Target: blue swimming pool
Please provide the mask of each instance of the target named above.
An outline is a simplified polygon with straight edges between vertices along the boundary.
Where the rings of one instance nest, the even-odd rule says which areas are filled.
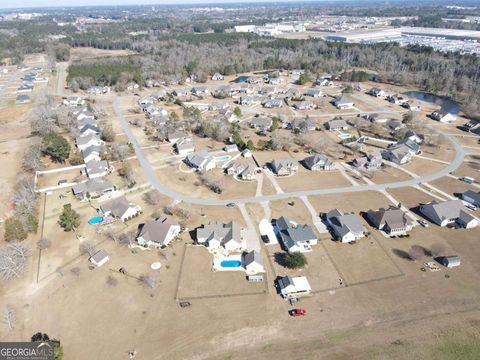
[[[224,156],[216,157],[215,160],[218,161],[227,161],[231,159],[231,156],[229,155],[222,155]]]
[[[100,223],[103,222],[103,217],[99,216],[95,216],[97,217],[93,217],[89,219],[88,223],[92,225],[95,225]]]
[[[342,133],[337,136],[341,139],[348,139],[352,137],[352,135],[344,133]]]
[[[241,265],[241,261],[239,260],[224,260],[220,262],[220,266],[226,268],[233,268],[240,267]]]

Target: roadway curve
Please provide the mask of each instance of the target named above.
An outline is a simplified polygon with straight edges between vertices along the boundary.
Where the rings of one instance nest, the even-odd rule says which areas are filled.
[[[461,146],[449,136],[439,130],[429,126],[430,129],[443,135],[452,145],[455,149],[456,153],[454,160],[447,166],[436,173],[403,181],[381,184],[376,184],[352,186],[329,189],[320,189],[292,192],[270,195],[254,196],[245,198],[218,200],[220,199],[206,199],[193,197],[186,194],[179,193],[167,187],[159,181],[150,163],[145,157],[139,143],[130,128],[119,106],[117,97],[113,103],[113,107],[122,128],[133,146],[139,162],[142,167],[147,179],[153,187],[163,194],[174,199],[193,204],[211,206],[225,205],[229,203],[241,204],[266,202],[288,198],[317,195],[338,194],[371,191],[379,191],[383,190],[414,186],[419,184],[433,181],[448,175],[459,167],[463,162],[465,152]]]

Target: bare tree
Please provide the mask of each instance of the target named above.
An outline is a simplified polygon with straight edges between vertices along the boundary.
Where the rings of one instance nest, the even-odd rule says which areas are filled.
[[[144,274],[139,277],[139,279],[140,283],[145,286],[152,289],[156,287],[158,283],[158,281],[156,278],[149,274]]]
[[[158,205],[161,199],[161,196],[158,190],[153,189],[144,194],[144,200],[149,204],[153,206],[154,206]]]
[[[83,242],[80,246],[80,252],[83,254],[87,254],[92,257],[95,252],[95,245],[90,242],[86,241],[87,242]]]
[[[73,275],[78,277],[80,275],[80,271],[81,271],[79,267],[75,267],[70,270],[70,271],[72,274]]]
[[[9,331],[10,331],[14,330],[16,322],[16,310],[10,305],[6,305],[3,310],[2,313],[2,322]]]
[[[128,246],[133,245],[136,239],[136,232],[132,231],[121,234],[120,237],[119,235],[118,242],[119,244],[124,246]]]
[[[434,258],[439,256],[444,253],[446,249],[443,243],[434,243],[430,248],[430,252],[432,256]]]
[[[20,278],[24,272],[26,268],[27,260],[30,254],[28,247],[24,243],[12,242],[0,249],[0,278],[4,280],[10,280]]]
[[[102,233],[109,239],[112,240],[116,243],[119,241],[119,237],[115,231],[113,229],[109,228]]]
[[[38,139],[34,138],[26,150],[23,159],[22,166],[24,170],[34,172],[40,170],[41,166],[41,154],[42,148],[41,143]]]
[[[46,238],[43,238],[37,241],[37,248],[40,250],[44,250],[48,249],[51,245],[51,241]]]
[[[415,261],[422,258],[425,254],[423,247],[414,245],[409,249],[408,253],[411,260]]]
[[[130,152],[130,148],[127,145],[115,143],[111,146],[110,150],[110,154],[113,160],[120,161],[124,162],[123,161],[129,156]]]

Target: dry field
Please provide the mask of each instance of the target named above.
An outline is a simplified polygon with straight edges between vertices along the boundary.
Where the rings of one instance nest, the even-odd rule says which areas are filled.
[[[127,50],[107,50],[92,48],[84,47],[86,48],[72,48],[70,55],[70,61],[74,61],[78,60],[98,58],[105,57],[112,57],[125,56],[134,54],[134,52]]]
[[[288,192],[326,188],[346,187],[352,184],[338,171],[311,171],[300,165],[299,170],[295,175],[284,177],[276,177],[276,179],[283,191]]]

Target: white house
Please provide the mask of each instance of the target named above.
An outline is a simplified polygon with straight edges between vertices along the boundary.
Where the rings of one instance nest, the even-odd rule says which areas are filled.
[[[85,104],[85,100],[78,96],[70,96],[63,100],[63,104],[67,106],[79,106]]]
[[[184,138],[174,143],[174,149],[178,155],[187,155],[193,153],[195,150],[194,143],[192,139],[190,138]]]
[[[102,249],[98,251],[88,259],[93,264],[98,267],[100,267],[106,263],[109,259],[108,253],[103,249]]]
[[[339,109],[350,109],[354,107],[355,105],[347,96],[343,95],[333,100],[333,105],[337,107]]]
[[[87,163],[91,161],[100,161],[101,159],[100,153],[101,154],[103,150],[102,146],[97,146],[93,145],[88,147],[84,150],[82,152],[83,158],[85,163]]]
[[[77,147],[81,152],[90,146],[102,146],[104,143],[97,134],[92,133],[84,136],[80,136],[76,138],[76,143]]]
[[[443,123],[452,123],[456,121],[456,116],[450,113],[445,112],[441,111],[434,111],[433,113],[432,111],[431,118],[434,120],[436,120]]]
[[[135,217],[139,214],[141,210],[140,206],[138,206],[129,202],[124,195],[119,197],[108,201],[100,205],[100,212],[105,216],[109,216],[114,218],[119,219],[123,222]]]
[[[216,162],[214,157],[209,154],[206,150],[200,150],[202,151],[195,152],[187,155],[185,159],[185,163],[198,171],[208,171],[216,167]]]
[[[293,277],[289,276],[285,276],[278,281],[278,284],[280,291],[281,296],[286,299],[297,298],[302,296],[306,296],[310,294],[312,289],[306,277],[302,276]]]
[[[428,204],[420,205],[420,212],[437,225],[443,227],[456,224],[467,229],[476,227],[479,223],[478,219],[469,213],[461,200],[450,200],[441,202],[435,201]]]
[[[154,220],[149,220],[142,226],[137,238],[138,245],[153,247],[159,247],[166,246],[180,233],[181,229],[180,225],[172,218],[167,216],[163,216]]]
[[[344,214],[338,210],[334,209],[327,213],[326,216],[327,223],[329,224],[333,233],[338,240],[344,243],[355,241],[365,236],[366,230],[362,224],[359,216],[355,214]]]
[[[109,171],[109,167],[107,161],[103,160],[98,161],[96,160],[91,160],[86,163],[85,168],[85,172],[87,176],[91,179],[101,177],[108,175]]]
[[[256,250],[244,254],[243,259],[243,267],[244,267],[247,274],[256,274],[265,272],[265,270],[263,260],[261,256]]]
[[[228,251],[238,251],[242,249],[241,229],[239,224],[233,221],[225,224],[217,222],[203,225],[196,230],[196,239],[197,243],[202,244],[212,249],[216,249],[222,246]]]

